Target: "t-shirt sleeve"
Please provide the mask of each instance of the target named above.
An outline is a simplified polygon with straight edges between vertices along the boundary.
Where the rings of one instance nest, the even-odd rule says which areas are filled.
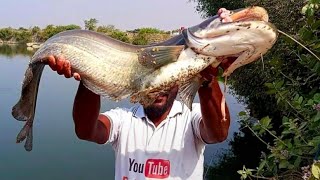
[[[110,121],[110,125],[111,123],[109,138],[107,142],[106,143],[114,145],[116,145],[118,138],[119,137],[123,122],[124,118],[127,113],[126,109],[119,108],[115,108],[100,114],[107,116]]]
[[[200,123],[202,119],[200,103],[193,103],[192,108],[192,113],[191,111],[192,116],[192,120],[191,121],[194,134],[200,141],[206,144],[207,144],[202,137],[200,131]]]

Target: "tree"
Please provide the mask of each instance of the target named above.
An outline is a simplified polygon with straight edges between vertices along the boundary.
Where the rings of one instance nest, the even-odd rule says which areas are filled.
[[[110,37],[114,38],[115,39],[119,40],[123,42],[129,43],[130,42],[129,38],[126,33],[118,30],[117,31],[113,31],[110,35]]]
[[[139,33],[138,35],[134,36],[132,43],[132,44],[137,45],[145,45],[149,44],[149,42],[147,38],[146,34],[143,34]]]
[[[112,33],[112,32],[117,30],[114,25],[109,25],[105,26],[100,26],[97,28],[97,32],[99,32],[103,33],[108,34],[108,35]]]
[[[41,30],[38,26],[34,26],[31,30],[31,32],[33,39],[34,42],[39,42],[39,41],[41,38]]]
[[[0,29],[0,39],[4,41],[8,41],[12,39],[14,36],[14,29],[10,27],[6,28]]]
[[[263,58],[263,62],[259,61],[242,67],[236,70],[231,76],[229,82],[237,95],[244,96],[243,99],[250,109],[251,115],[259,119],[257,122],[244,126],[252,133],[260,139],[269,150],[264,152],[266,154],[261,160],[259,165],[249,167],[252,168],[259,167],[256,172],[260,176],[269,176],[278,177],[275,179],[289,179],[295,176],[302,177],[301,167],[311,165],[314,159],[318,159],[317,152],[319,152],[320,136],[320,61],[313,56],[302,47],[285,36],[280,35],[276,44]],[[320,0],[314,0],[305,1],[299,0],[283,1],[273,0],[244,0],[244,6],[254,5],[258,5],[266,8],[269,13],[269,20],[279,29],[290,34],[309,48],[319,57],[320,49],[319,39],[320,29]],[[202,13],[208,16],[215,14],[219,6],[213,6],[218,4],[227,3],[232,7],[232,0],[220,2],[213,2],[205,0],[197,0],[199,4],[197,9]],[[320,164],[312,164],[318,168]]]
[[[209,17],[216,15],[218,9],[223,7],[227,9],[237,9],[245,7],[245,3],[244,0],[225,0],[221,1],[217,0],[190,0],[188,1],[193,1],[198,3],[196,7],[196,11],[200,13],[202,17],[206,18]]]
[[[98,22],[98,20],[94,18],[90,18],[89,20],[84,20],[85,25],[85,29],[88,30],[95,30]]]

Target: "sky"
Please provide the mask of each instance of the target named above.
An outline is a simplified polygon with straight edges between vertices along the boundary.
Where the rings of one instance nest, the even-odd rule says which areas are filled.
[[[164,30],[170,30],[177,29],[181,27],[189,27],[198,24],[204,20],[198,12],[196,12],[196,3],[185,0],[99,0],[18,0],[0,0],[0,18],[0,28],[9,27],[14,27],[12,28],[38,26],[42,28],[49,24],[59,25],[76,24],[84,28],[84,20],[91,18],[95,18],[99,21],[97,25],[112,25],[121,30],[131,30],[143,27],[152,27]]]

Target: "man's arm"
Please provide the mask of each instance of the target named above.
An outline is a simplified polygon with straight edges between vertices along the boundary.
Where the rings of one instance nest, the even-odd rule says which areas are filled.
[[[81,76],[77,73],[72,74],[71,69],[70,62],[60,57],[56,58],[52,56],[48,56],[48,64],[52,70],[57,71],[58,74],[63,75],[67,78],[73,77],[77,80],[80,81],[77,93],[75,97],[73,109],[73,117],[75,125],[75,131],[77,135],[80,139],[95,142],[99,144],[105,144],[109,138],[109,134],[111,125],[110,121],[107,117],[103,115],[99,115],[100,107],[100,96],[92,92],[85,87],[81,82]]]
[[[110,127],[111,125],[110,121],[107,117],[103,115],[99,115],[100,109],[100,96],[94,93],[89,90],[80,82],[79,87],[77,93],[75,97],[73,109],[73,117],[75,125],[75,131],[77,135],[80,139],[95,142],[99,144],[105,144],[109,138]]]
[[[209,67],[202,72],[203,76],[211,82],[206,86],[201,87],[198,91],[199,95],[202,118],[200,125],[200,132],[201,136],[206,143],[215,143],[224,141],[227,138],[230,124],[230,117],[229,110],[225,102],[225,119],[223,119],[223,113],[221,110],[222,102],[221,104],[223,95],[217,80],[213,77],[217,74],[217,69],[213,69]]]

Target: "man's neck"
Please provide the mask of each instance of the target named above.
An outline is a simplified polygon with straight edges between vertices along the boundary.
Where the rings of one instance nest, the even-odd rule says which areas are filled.
[[[156,128],[157,127],[158,127],[159,124],[166,119],[171,109],[170,107],[168,110],[159,117],[149,118],[151,122],[152,121]],[[148,114],[147,117],[149,117]],[[152,117],[151,115],[150,117]]]
[[[151,123],[152,121],[153,123],[156,127],[158,127],[160,123],[166,119],[170,111],[169,109],[167,112],[166,110],[166,112],[162,114],[162,116],[156,118],[150,119]]]

